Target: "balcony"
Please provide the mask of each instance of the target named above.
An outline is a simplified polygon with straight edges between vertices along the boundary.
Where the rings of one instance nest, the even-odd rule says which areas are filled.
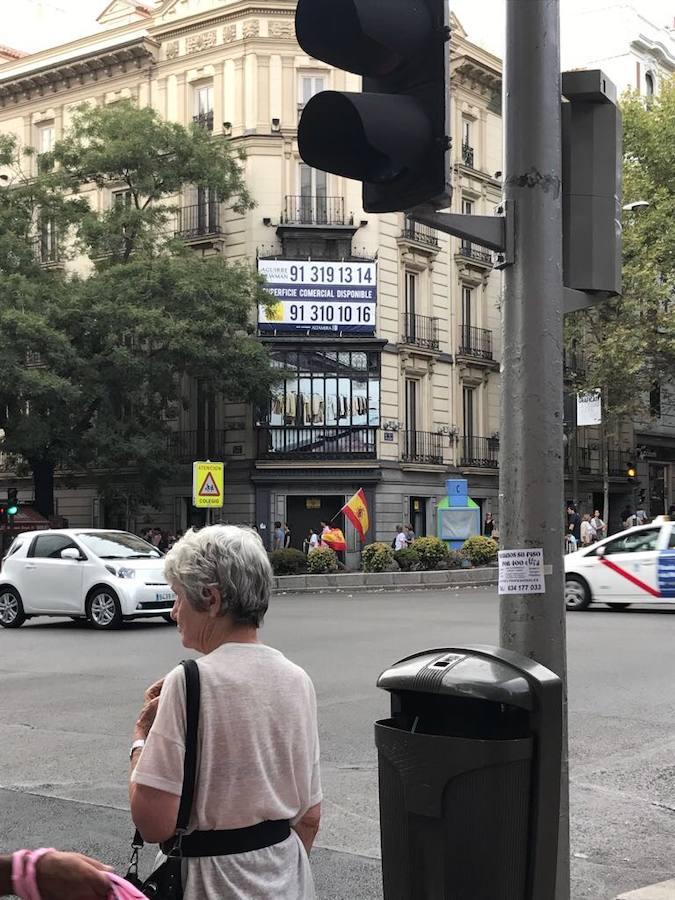
[[[420,315],[413,313],[404,313],[402,343],[411,345],[429,350],[439,351],[439,343],[438,324],[439,320],[435,317],[431,317]]]
[[[225,431],[216,431],[211,437],[204,431],[194,430],[174,431],[167,436],[167,448],[169,455],[174,462],[180,464],[190,464],[196,460],[210,458],[223,460],[225,444]]]
[[[333,460],[372,459],[376,458],[377,450],[376,440],[377,428],[368,426],[341,426],[318,426],[303,428],[280,426],[263,426],[258,429],[258,458],[268,460]]]
[[[181,207],[177,212],[175,236],[187,241],[196,241],[206,238],[221,236],[220,213],[220,207],[218,203],[212,202]]]
[[[431,432],[413,431],[405,431],[402,435],[403,444],[401,456],[401,462],[439,465],[443,465],[443,435]]]
[[[428,226],[417,223],[406,215],[404,226],[402,230],[401,237],[405,240],[411,241],[435,249],[439,248],[438,232],[434,229]]]
[[[470,242],[462,240],[458,251],[458,255],[476,264],[483,268],[491,268],[494,262],[492,252]]]
[[[598,477],[602,475],[602,455],[598,445],[594,447],[577,447],[577,474],[594,476]],[[613,477],[627,477],[627,469],[630,462],[634,463],[636,456],[632,450],[608,450],[608,476]],[[565,446],[564,459],[564,472],[569,475],[573,472],[573,462],[574,458],[572,448],[569,444]]]
[[[332,197],[312,195],[287,195],[285,198],[284,209],[281,220],[281,225],[304,226],[350,226],[354,225],[353,216],[345,217],[343,197]]]
[[[563,372],[565,381],[583,381],[586,375],[585,362],[582,354],[578,352],[564,350],[563,357]]]
[[[467,143],[463,143],[461,148],[462,158],[462,163],[470,168],[474,168],[474,148]]]
[[[464,325],[461,328],[461,334],[460,345],[458,349],[458,356],[460,356],[487,361],[493,361],[492,330],[480,328]]]
[[[465,467],[497,469],[499,464],[499,438],[468,436],[459,438],[460,456],[459,466]]]
[[[193,116],[193,123],[197,125],[200,128],[212,132],[214,124],[214,113],[212,109],[207,112],[203,112]]]

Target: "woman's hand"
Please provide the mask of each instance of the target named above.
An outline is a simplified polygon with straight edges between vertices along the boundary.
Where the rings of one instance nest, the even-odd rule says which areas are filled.
[[[134,730],[134,739],[146,739],[154,722],[156,715],[160,696],[163,685],[164,677],[149,686],[144,694],[144,704],[139,714]]]
[[[97,900],[112,897],[111,884],[106,875],[112,868],[81,854],[53,851],[40,858],[37,863],[37,883],[42,900]]]

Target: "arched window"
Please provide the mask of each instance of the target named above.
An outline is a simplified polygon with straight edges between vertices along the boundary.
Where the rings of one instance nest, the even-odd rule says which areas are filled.
[[[646,96],[650,97],[654,95],[654,79],[653,75],[648,71],[645,75],[645,90]]]

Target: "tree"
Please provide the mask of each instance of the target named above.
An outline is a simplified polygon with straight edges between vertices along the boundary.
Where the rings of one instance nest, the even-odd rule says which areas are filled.
[[[269,302],[256,273],[246,265],[228,265],[218,254],[201,260],[172,236],[173,199],[187,181],[240,211],[252,206],[237,158],[227,143],[194,126],[187,128],[161,121],[154,111],[122,103],[110,107],[82,108],[75,117],[72,129],[42,163],[37,181],[19,177],[1,192],[0,219],[0,405],[5,451],[24,457],[33,472],[37,507],[45,514],[53,513],[54,468],[115,472],[135,470],[147,494],[173,473],[167,418],[168,409],[187,405],[186,379],[198,379],[205,397],[260,402],[268,392],[272,376],[266,352],[254,336],[250,318],[258,303]],[[19,200],[37,182],[43,191],[36,200],[38,209],[53,208],[93,264],[88,279],[45,271],[24,253],[21,272],[11,272],[12,247],[20,233],[26,241],[35,230],[36,214],[22,218]],[[86,202],[86,191],[92,187],[124,187],[124,201],[101,213]],[[25,366],[27,357],[40,365]]]
[[[624,204],[645,200],[650,205],[641,211],[625,211],[623,221],[623,295],[566,318],[567,342],[577,340],[584,348],[586,363],[582,388],[603,388],[610,427],[636,416],[648,417],[647,398],[651,389],[675,371],[675,182],[675,79],[663,82],[660,96],[646,99],[636,94],[625,95],[622,104],[624,127]]]

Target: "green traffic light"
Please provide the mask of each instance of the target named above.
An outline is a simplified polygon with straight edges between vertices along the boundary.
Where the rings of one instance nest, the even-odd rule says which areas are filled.
[[[18,506],[16,505],[11,505],[7,507],[6,512],[8,516],[15,516],[18,512]]]

